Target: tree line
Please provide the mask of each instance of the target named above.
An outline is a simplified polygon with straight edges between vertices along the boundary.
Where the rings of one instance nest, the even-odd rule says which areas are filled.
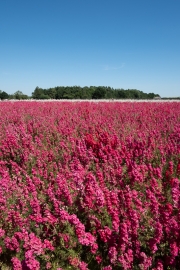
[[[145,93],[142,91],[135,89],[115,89],[110,87],[100,86],[94,86],[86,87],[88,86],[83,87],[77,86],[59,86],[51,88],[45,89],[41,88],[37,86],[30,96],[24,94],[20,91],[18,91],[11,95],[9,95],[5,92],[0,90],[0,98],[1,100],[8,99],[16,99],[20,100],[33,98],[31,99],[38,99],[42,100],[47,99],[99,99],[152,99],[157,98],[160,96],[158,94],[150,93]]]
[[[32,97],[27,96],[29,95],[24,94],[20,91],[19,90],[17,91],[13,94],[9,94],[4,91],[0,90],[0,99],[3,100],[9,99],[9,100],[13,99],[22,100],[30,99]]]

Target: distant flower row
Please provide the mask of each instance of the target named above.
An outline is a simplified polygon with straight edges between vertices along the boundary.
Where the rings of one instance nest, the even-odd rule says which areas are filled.
[[[122,102],[120,103],[124,102],[128,103],[131,102],[142,103],[147,102],[154,103],[165,102],[169,103],[170,102],[180,102],[180,99],[152,99],[154,100],[146,99],[139,100],[137,99],[117,99],[119,100],[113,99],[94,99],[90,100],[84,99],[61,99],[57,100],[53,99],[44,99],[46,100],[38,99],[27,99],[23,100],[13,99],[6,99],[1,101],[6,102],[42,102],[74,102],[91,102],[95,103],[104,102]]]

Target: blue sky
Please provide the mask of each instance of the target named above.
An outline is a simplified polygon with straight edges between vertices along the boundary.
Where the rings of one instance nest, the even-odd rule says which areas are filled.
[[[10,94],[19,90],[26,94],[31,95],[36,86],[44,88],[59,86],[71,86],[75,85],[84,86],[109,86],[114,88],[137,89],[147,93],[153,92],[165,97],[171,96],[175,97],[180,95],[180,0],[174,0],[48,0],[0,0],[0,89]]]

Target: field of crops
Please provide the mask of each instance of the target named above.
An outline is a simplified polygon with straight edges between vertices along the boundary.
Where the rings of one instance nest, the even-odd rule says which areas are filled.
[[[180,126],[180,102],[121,102],[103,102],[99,103],[87,102],[0,102],[0,265],[0,269],[29,270],[48,269],[57,270],[80,269],[101,270],[136,269],[147,270],[180,269]]]

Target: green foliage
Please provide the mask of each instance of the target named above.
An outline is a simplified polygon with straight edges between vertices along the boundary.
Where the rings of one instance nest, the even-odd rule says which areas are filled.
[[[59,86],[51,88],[45,89],[41,88],[37,86],[33,92],[31,97],[34,99],[44,100],[47,99],[57,99],[55,100],[64,99],[119,99],[151,99],[158,98],[159,94],[149,93],[148,94],[136,89],[114,89],[108,86],[109,87],[101,86],[94,86],[86,87],[88,86],[83,87],[77,86]],[[1,100],[10,99],[25,100],[30,98],[29,96],[24,94],[20,91],[19,90],[17,91],[13,94],[9,95],[5,92],[0,90],[0,98]]]
[[[16,91],[13,95],[13,99],[24,100],[28,99],[29,97],[21,92],[22,91],[17,90],[19,91]]]
[[[37,86],[32,94],[32,98],[37,99],[41,99],[42,98],[44,94],[44,90],[41,88],[40,88]]]
[[[9,96],[5,91],[1,91],[0,89],[0,99],[2,100],[10,98],[9,97]]]
[[[86,87],[88,86],[83,87],[77,86],[58,86],[53,88],[45,89],[40,88],[37,86],[32,94],[32,98],[35,99],[49,99],[47,98],[54,99],[152,99],[156,97],[159,97],[159,95],[153,93],[149,93],[149,94],[143,92],[136,89],[127,89],[129,90],[121,89],[114,89],[110,87],[100,86],[94,86]]]
[[[93,99],[101,99],[105,98],[106,89],[105,91],[104,87],[97,87],[94,92],[92,96]]]
[[[0,98],[1,100],[10,99],[24,100],[29,99],[29,96],[24,94],[20,91],[19,90],[17,91],[13,94],[10,94],[10,95],[3,91],[4,92],[0,91]]]

